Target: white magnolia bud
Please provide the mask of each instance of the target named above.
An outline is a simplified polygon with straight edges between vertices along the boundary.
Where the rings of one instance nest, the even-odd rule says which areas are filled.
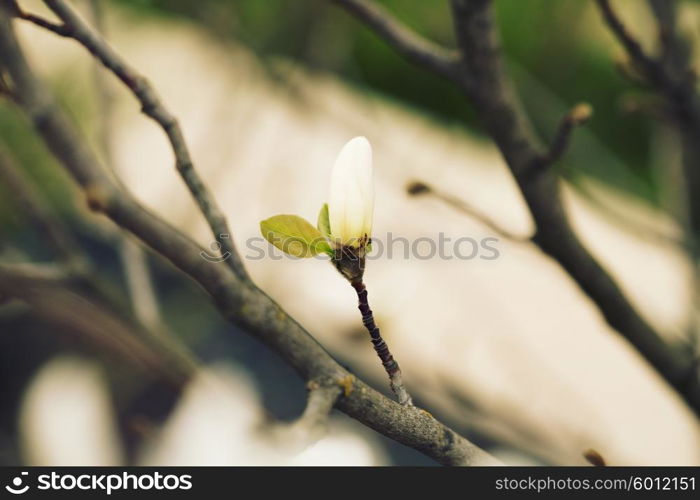
[[[332,170],[328,206],[330,227],[332,243],[356,248],[366,245],[371,235],[374,200],[374,189],[372,175],[372,151],[369,141],[364,137],[356,137],[348,142],[339,153]]]

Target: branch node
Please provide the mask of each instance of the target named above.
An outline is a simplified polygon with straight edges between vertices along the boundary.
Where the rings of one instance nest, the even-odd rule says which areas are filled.
[[[591,465],[601,467],[607,465],[606,461],[600,453],[593,448],[584,451],[583,456]]]
[[[101,184],[90,184],[85,187],[85,196],[87,205],[90,210],[94,212],[104,212],[109,208],[110,194]]]
[[[338,384],[343,390],[343,397],[349,397],[352,393],[354,389],[355,377],[351,374],[349,374],[344,377],[338,380]]]
[[[416,196],[430,193],[431,189],[428,185],[420,181],[413,181],[407,185],[406,188],[407,193],[412,196]]]
[[[564,154],[569,146],[574,129],[578,126],[585,124],[593,115],[593,109],[591,105],[584,102],[574,106],[561,120],[554,138],[547,152],[537,158],[533,165],[534,172],[540,172],[557,162]]]
[[[583,124],[591,118],[593,114],[593,110],[592,106],[588,103],[583,102],[578,104],[570,111],[569,116],[574,125],[579,125]]]

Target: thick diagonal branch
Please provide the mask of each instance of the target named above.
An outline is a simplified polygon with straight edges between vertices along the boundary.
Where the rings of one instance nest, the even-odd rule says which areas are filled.
[[[48,91],[31,72],[19,47],[12,28],[9,14],[0,7],[0,64],[9,74],[20,105],[49,149],[86,194],[89,205],[138,237],[153,250],[173,264],[205,290],[226,318],[260,340],[278,354],[305,379],[329,386],[350,380],[344,395],[335,403],[338,409],[371,428],[444,464],[453,465],[498,464],[493,457],[419,409],[400,405],[383,396],[361,381],[353,377],[325,351],[307,331],[250,281],[242,278],[227,267],[214,264],[200,258],[202,249],[186,236],[144,208],[126,191],[112,180],[57,106]]]
[[[550,170],[542,170],[533,175],[530,167],[539,161],[541,146],[504,70],[491,0],[451,0],[458,42],[462,50],[464,76],[462,86],[476,108],[482,122],[499,147],[525,199],[535,222],[536,230],[534,240],[544,252],[555,258],[595,303],[609,324],[627,339],[686,400],[696,413],[700,413],[700,383],[691,356],[682,348],[668,344],[641,316],[625,296],[610,275],[583,245],[571,227],[562,204],[558,180]]]

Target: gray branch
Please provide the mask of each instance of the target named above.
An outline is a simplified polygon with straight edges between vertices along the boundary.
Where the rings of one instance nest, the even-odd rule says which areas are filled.
[[[291,436],[292,445],[299,449],[303,449],[313,444],[323,437],[327,431],[329,417],[332,410],[342,393],[342,387],[338,384],[330,386],[324,386],[310,380],[307,384],[308,391],[307,404],[303,413],[297,420],[282,430],[288,441]]]
[[[424,38],[403,24],[394,19],[383,7],[367,0],[333,0],[370,27],[389,45],[409,59],[443,76],[452,77],[459,53],[444,48]]]
[[[522,236],[511,232],[501,226],[495,221],[481,210],[465,200],[462,199],[429,185],[421,181],[415,181],[407,186],[407,192],[413,196],[426,195],[431,195],[457,210],[471,217],[499,236],[514,243],[528,243],[532,242],[531,236]]]

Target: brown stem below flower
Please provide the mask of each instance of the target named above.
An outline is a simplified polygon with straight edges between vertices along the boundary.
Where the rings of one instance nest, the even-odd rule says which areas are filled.
[[[389,377],[391,388],[396,395],[399,403],[403,405],[413,406],[413,402],[409,394],[403,384],[401,371],[399,365],[393,357],[386,343],[381,336],[379,328],[375,325],[373,314],[368,302],[368,294],[365,285],[361,279],[350,282],[357,293],[359,301],[358,308],[362,315],[362,320],[365,327],[369,332],[373,346],[383,365]]]

